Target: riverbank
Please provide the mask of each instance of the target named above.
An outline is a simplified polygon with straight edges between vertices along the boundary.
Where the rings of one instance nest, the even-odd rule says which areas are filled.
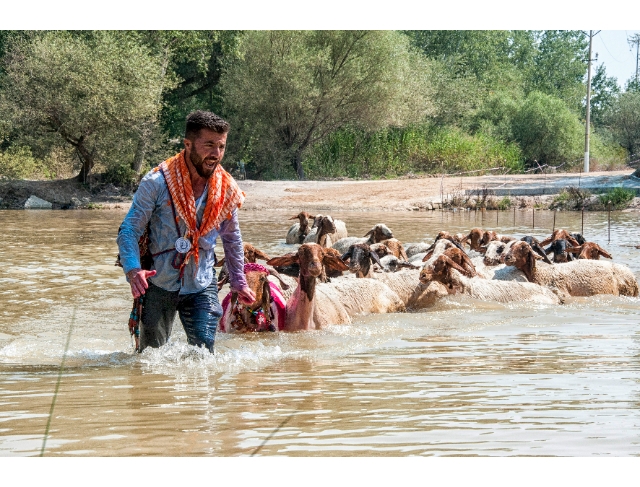
[[[247,196],[243,209],[266,210],[270,209],[320,212],[343,211],[427,211],[443,207],[484,208],[491,209],[505,207],[552,209],[558,202],[558,195],[568,188],[578,188],[587,208],[597,209],[597,194],[618,187],[635,192],[636,196],[626,207],[632,210],[640,210],[640,179],[632,175],[633,169],[623,171],[595,172],[587,174],[565,173],[549,175],[539,174],[463,177],[411,177],[389,180],[291,181],[237,181]],[[133,194],[110,184],[90,187],[71,180],[53,181],[0,181],[0,208],[22,209],[31,195],[52,203],[53,209],[102,208],[128,210]],[[573,202],[569,201],[562,209],[572,209]]]

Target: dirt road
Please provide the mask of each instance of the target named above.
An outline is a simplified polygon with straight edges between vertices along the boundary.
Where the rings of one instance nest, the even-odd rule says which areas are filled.
[[[441,192],[445,196],[470,190],[476,190],[485,188],[497,191],[512,188],[515,193],[517,187],[526,195],[527,189],[534,194],[537,188],[548,188],[546,194],[558,193],[562,187],[580,184],[584,187],[604,187],[622,185],[637,188],[640,192],[640,180],[630,177],[634,170],[630,169],[625,171],[607,172],[595,172],[584,175],[575,174],[491,176],[399,179],[393,180],[356,181],[239,181],[239,186],[247,193],[244,209],[276,209],[320,211],[357,210],[395,210],[404,211],[423,206],[426,202],[441,201]]]
[[[441,192],[447,200],[448,195],[460,194],[467,190],[491,189],[497,194],[525,195],[530,194],[557,194],[563,187],[580,185],[585,188],[629,187],[640,193],[640,179],[631,176],[633,169],[624,171],[606,172],[596,172],[580,175],[576,173],[498,176],[409,178],[389,180],[305,181],[256,181],[250,180],[237,182],[247,195],[244,208],[249,210],[268,209],[323,211],[404,211],[420,208],[433,201],[441,202]],[[125,210],[130,207],[131,195],[120,192],[118,188],[106,189],[96,194],[72,180],[60,181],[20,181],[0,183],[0,207],[22,208],[30,194],[54,203],[54,208],[74,207],[70,204],[72,198],[83,201],[83,207],[119,208]]]

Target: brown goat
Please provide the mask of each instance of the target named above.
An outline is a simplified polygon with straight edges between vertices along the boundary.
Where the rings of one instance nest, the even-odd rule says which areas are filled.
[[[468,235],[461,240],[461,243],[464,247],[464,244],[469,243],[470,249],[478,252],[481,246],[481,242],[484,236],[485,231],[481,228],[473,228]]]
[[[243,243],[244,259],[245,263],[256,263],[258,259],[268,261],[269,257],[267,254],[253,246],[252,244],[245,242]],[[224,257],[217,262],[216,267],[222,267],[218,277],[218,290],[220,290],[224,284],[229,283],[229,276],[225,265],[225,259]]]
[[[321,282],[330,282],[330,278],[340,277],[343,271],[327,265],[323,265],[323,272],[319,278]],[[336,249],[330,248],[324,248],[326,255],[330,255],[339,259],[341,259],[341,255]]]
[[[421,270],[419,279],[424,284],[428,284],[432,281],[437,281],[452,289],[452,282],[451,269],[455,269],[462,274],[468,277],[472,277],[476,274],[471,275],[468,270],[452,260],[449,256],[441,253],[430,266],[426,266]]]
[[[371,250],[375,252],[379,257],[383,257],[386,255],[393,255],[399,259],[403,260],[408,261],[408,257],[405,250],[403,245],[398,239],[394,238],[390,238],[378,243],[370,245]]]
[[[330,248],[332,244],[331,235],[335,233],[337,230],[333,217],[329,216],[317,215],[314,220],[313,228],[317,228],[317,232],[315,238],[315,243],[317,243],[323,247]],[[310,240],[308,238],[304,240]],[[311,241],[306,243],[312,243]]]
[[[279,275],[273,270],[259,264],[246,264],[244,271],[248,287],[255,293],[256,299],[249,305],[238,305],[237,293],[232,291],[222,302],[223,314],[218,331],[231,332],[277,331],[284,326],[284,299],[278,286],[269,282],[268,276],[273,275],[280,279]],[[281,289],[288,289],[289,285],[280,280]]]
[[[422,280],[423,272],[425,277],[434,272],[440,276],[449,275],[448,267],[445,269],[446,266],[452,267],[469,277],[475,277],[477,274],[474,265],[466,253],[455,247],[450,247],[443,252],[430,267],[423,268],[420,275]],[[455,266],[448,265],[451,261]],[[424,261],[428,260],[426,255]],[[440,259],[440,257],[445,257],[444,259]]]
[[[300,265],[299,284],[286,304],[286,317],[284,329],[288,331],[318,329],[330,324],[351,323],[351,316],[372,313],[380,313],[404,311],[406,307],[399,296],[384,283],[375,279],[342,279],[330,284],[317,285],[317,279],[320,275],[324,266],[341,271],[348,270],[347,265],[339,258],[317,244],[311,243],[302,245],[297,252],[274,258],[268,261],[268,265],[281,266]]]
[[[540,242],[540,246],[544,247],[545,246],[556,240],[563,239],[567,240],[569,244],[570,244],[574,247],[580,246],[579,242],[573,237],[570,233],[563,229],[558,229],[553,232],[551,236],[547,238]]]
[[[388,239],[393,238],[393,234],[389,228],[382,224],[377,224],[362,237],[369,237],[367,243],[371,244],[381,242]]]
[[[592,242],[587,242],[582,245],[577,247],[568,248],[566,251],[575,254],[579,254],[577,258],[580,259],[599,260],[600,256],[602,256],[608,259],[612,259],[612,256],[597,244]]]
[[[289,220],[299,220],[299,227],[296,236],[297,243],[301,244],[303,243],[311,228],[309,225],[309,221],[314,221],[316,217],[304,211],[293,217],[289,218]]]
[[[343,271],[348,270],[348,266],[338,256],[317,244],[302,244],[297,252],[270,259],[267,264],[276,267],[285,267],[297,264],[300,270],[299,277],[299,285],[287,303],[287,309],[285,325],[284,329],[290,331],[316,328],[314,321],[315,291],[317,280],[323,273],[326,266],[337,271]]]
[[[431,251],[433,251],[437,243],[441,240],[447,240],[453,243],[457,247],[464,252],[463,244],[462,246],[462,241],[464,237],[460,238],[458,235],[454,235],[446,231],[440,231],[436,237],[433,243],[426,251],[428,253]]]

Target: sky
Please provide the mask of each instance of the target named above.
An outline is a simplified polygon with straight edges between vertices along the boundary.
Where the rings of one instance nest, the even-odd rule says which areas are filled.
[[[640,30],[602,30],[593,38],[593,59],[598,53],[597,62],[594,62],[594,66],[604,64],[606,70],[607,76],[617,78],[618,84],[622,89],[628,79],[635,75],[636,67],[636,45],[631,50],[626,38],[636,34],[640,34]],[[592,74],[596,71],[593,69]]]

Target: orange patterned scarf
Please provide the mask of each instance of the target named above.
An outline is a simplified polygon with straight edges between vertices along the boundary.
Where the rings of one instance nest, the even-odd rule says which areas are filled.
[[[218,165],[208,180],[206,202],[203,218],[199,229],[197,223],[196,208],[190,175],[185,159],[185,150],[160,164],[154,171],[162,170],[178,216],[184,221],[187,229],[185,237],[191,241],[192,245],[181,266],[181,272],[193,254],[195,261],[195,267],[197,271],[199,259],[198,242],[200,237],[205,235],[214,229],[218,229],[223,221],[230,218],[235,208],[240,208],[244,201],[245,195],[240,189],[231,175]]]

